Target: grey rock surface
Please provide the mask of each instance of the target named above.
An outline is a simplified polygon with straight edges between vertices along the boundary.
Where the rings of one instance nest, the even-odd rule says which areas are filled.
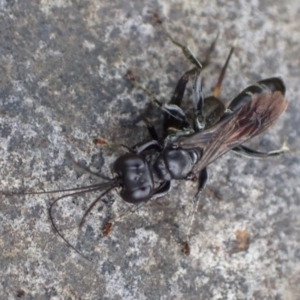
[[[0,224],[0,299],[252,299],[300,299],[300,189],[299,185],[300,85],[300,4],[298,0],[280,1],[213,0],[193,1],[65,1],[15,1],[1,0],[0,5],[0,162],[1,167]],[[249,146],[264,150],[277,149],[286,141],[291,151],[283,156],[264,160],[248,160],[229,152],[209,167],[210,179],[207,192],[203,194],[205,204],[197,213],[192,230],[190,257],[181,254],[181,246],[189,221],[196,185],[189,182],[174,182],[172,192],[116,223],[109,236],[103,237],[101,231],[104,222],[128,209],[115,192],[104,197],[88,217],[82,230],[78,232],[78,223],[85,210],[99,193],[67,198],[57,203],[52,217],[71,244],[94,261],[87,261],[65,244],[52,228],[48,213],[49,205],[58,194],[26,195],[8,195],[2,191],[48,191],[93,184],[96,178],[73,162],[110,177],[110,166],[123,149],[93,145],[93,139],[98,137],[116,143],[130,145],[148,139],[147,131],[143,123],[133,124],[150,100],[143,93],[134,89],[125,77],[126,71],[131,68],[139,82],[151,90],[162,101],[168,101],[179,77],[191,67],[178,48],[171,43],[152,15],[158,12],[174,38],[189,46],[201,59],[219,30],[220,36],[209,67],[204,71],[205,93],[209,94],[232,45],[237,39],[237,46],[228,69],[221,95],[226,103],[245,87],[263,78],[281,76],[286,84],[289,107],[274,126],[263,135],[249,142]],[[154,110],[150,117],[159,128],[161,112]],[[229,254],[235,246],[243,251]]]

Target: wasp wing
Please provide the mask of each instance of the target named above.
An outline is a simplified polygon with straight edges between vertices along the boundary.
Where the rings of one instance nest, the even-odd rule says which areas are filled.
[[[179,147],[186,149],[194,148],[198,147],[203,149],[203,153],[197,165],[197,170],[201,170],[222,155],[251,138],[263,132],[273,124],[287,107],[287,102],[282,92],[278,91],[273,92],[269,91],[258,94],[253,94],[251,100],[249,101],[238,110],[232,113],[225,114],[219,122],[212,127],[200,132],[194,134],[187,138],[181,138],[178,142]]]

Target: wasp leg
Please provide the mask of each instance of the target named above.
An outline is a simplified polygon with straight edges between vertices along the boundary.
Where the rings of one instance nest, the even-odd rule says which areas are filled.
[[[202,84],[200,74],[197,74],[194,81],[193,86],[193,99],[195,111],[195,115],[194,126],[195,131],[200,131],[204,129],[205,127],[205,121],[203,113],[204,101],[204,96],[202,90]]]
[[[263,152],[255,150],[245,146],[241,145],[232,149],[235,153],[249,158],[256,158],[260,159],[268,157],[277,156],[289,151],[289,149],[285,144],[279,149],[267,152]]]
[[[140,209],[141,208],[146,204],[150,202],[148,201],[144,201],[146,202],[142,202],[136,205],[132,205],[132,207],[123,213],[111,219],[107,222],[105,224],[102,229],[102,232],[103,236],[107,236],[110,232],[111,231],[111,227],[117,222]]]
[[[202,63],[202,68],[203,68],[207,67],[210,63],[211,54],[215,49],[216,44],[219,37],[220,32],[218,30],[218,32],[214,40],[210,46],[206,53],[206,57],[204,61]]]
[[[208,179],[208,176],[207,169],[205,168],[201,170],[198,179],[198,189],[196,195],[194,196],[193,203],[193,210],[191,215],[190,222],[186,235],[186,240],[183,245],[183,252],[187,255],[189,255],[189,249],[190,251],[189,243],[191,230],[196,212],[197,212],[200,200],[200,198],[201,194],[205,187]]]
[[[150,202],[151,201],[147,200],[132,207],[125,212],[109,220],[104,226],[102,230],[103,235],[106,236],[110,233],[112,225],[131,214],[135,212]],[[171,183],[172,182],[168,181],[163,183],[156,189],[151,199],[154,199],[165,196],[170,190],[171,188]]]
[[[143,91],[150,99],[152,104],[153,104],[159,107],[163,107],[163,104],[157,99],[153,93],[136,82],[134,78],[134,80],[130,79],[131,81],[131,82],[135,88]],[[147,110],[148,109],[144,110],[147,111]]]
[[[169,192],[171,188],[171,181],[167,181],[163,183],[155,190],[155,192],[152,197],[151,199],[154,199],[162,197],[169,193]]]
[[[214,50],[216,45],[216,43],[219,37],[219,32],[207,51],[206,54],[205,60],[201,63],[195,56],[187,45],[184,45],[175,40],[167,31],[168,30],[165,30],[166,34],[172,43],[182,49],[182,51],[185,56],[191,63],[195,65],[198,70],[202,69],[208,66],[210,62],[210,58],[211,54]]]
[[[185,128],[190,128],[190,125],[184,113],[180,107],[181,105],[186,86],[191,76],[193,76],[197,70],[195,67],[182,75],[177,84],[170,101],[166,106],[168,108],[173,112],[172,114],[168,113],[165,113],[164,118],[164,136],[167,136],[172,129],[182,130]],[[175,117],[172,115],[181,116],[179,117]]]
[[[153,150],[160,151],[162,150],[162,146],[156,140],[152,140],[145,143],[140,143],[130,148],[131,152],[139,154],[146,151]]]
[[[193,90],[194,105],[196,106],[195,113],[194,128],[196,131],[200,131],[204,129],[212,126],[217,123],[225,112],[225,106],[223,102],[218,98],[220,94],[221,86],[227,69],[229,62],[234,50],[234,45],[231,49],[224,65],[219,76],[217,83],[214,88],[211,96],[204,98],[202,91],[202,88],[200,75],[196,76],[194,83]]]
[[[182,102],[183,97],[185,90],[187,84],[190,79],[190,77],[198,73],[196,68],[194,68],[184,73],[179,80],[177,84],[173,94],[169,103],[170,104],[176,105],[180,107]]]
[[[159,139],[157,132],[154,126],[151,121],[150,121],[143,115],[141,115],[141,118],[146,125],[146,126],[148,130],[149,134],[153,140],[158,141]]]
[[[136,82],[135,78],[130,70],[127,73],[127,78],[131,81],[135,88],[142,90],[150,99],[151,100],[151,104],[154,105],[158,106],[160,109],[173,118],[184,124],[184,126],[190,127],[184,112],[183,112],[181,108],[176,105],[172,104],[163,104],[157,99],[153,93]],[[148,106],[142,113],[141,116],[144,116],[147,112],[149,108]]]
[[[185,56],[191,63],[195,65],[197,69],[202,69],[202,65],[198,59],[195,56],[187,45],[184,45],[180,43],[173,39],[171,35],[165,30],[166,33],[168,37],[174,45],[175,45],[182,49],[182,51]]]
[[[232,46],[230,50],[229,54],[223,67],[219,76],[217,83],[214,88],[212,93],[214,97],[218,98],[220,94],[221,86],[226,73],[227,68],[230,60],[235,48],[235,46]]]
[[[198,75],[195,79],[193,87],[193,97],[195,109],[194,116],[194,130],[197,132],[201,131],[206,128],[210,127],[217,123],[223,115],[225,110],[225,106],[223,102],[219,99],[213,96],[211,96],[204,98],[202,91],[202,87],[200,75]]]

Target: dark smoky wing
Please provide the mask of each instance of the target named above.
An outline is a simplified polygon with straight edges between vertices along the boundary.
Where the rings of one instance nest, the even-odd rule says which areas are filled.
[[[203,154],[197,166],[199,171],[222,155],[251,138],[263,132],[275,122],[286,108],[288,103],[280,91],[271,92],[267,91],[260,94],[254,94],[251,100],[234,113],[230,114],[225,114],[223,118],[215,126],[186,138],[180,139],[178,143],[180,148],[187,149],[199,147],[203,149]]]

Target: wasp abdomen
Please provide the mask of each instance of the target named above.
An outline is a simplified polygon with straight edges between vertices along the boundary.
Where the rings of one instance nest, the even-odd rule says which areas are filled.
[[[255,84],[250,86],[245,89],[232,100],[228,107],[228,109],[234,112],[241,108],[242,107],[250,101],[251,101],[254,94],[260,94],[264,92],[268,92],[268,91],[273,93],[276,91],[278,91],[282,93],[282,95],[285,95],[285,86],[281,78],[277,77],[274,77],[266,79],[260,81]]]

